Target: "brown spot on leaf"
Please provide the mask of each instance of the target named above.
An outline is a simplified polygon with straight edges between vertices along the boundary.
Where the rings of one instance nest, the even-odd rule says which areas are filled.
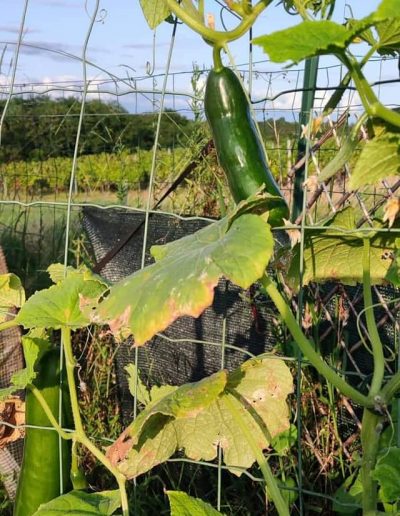
[[[107,458],[109,459],[113,466],[117,466],[121,461],[125,460],[129,452],[133,446],[133,440],[126,429],[119,437],[115,442],[115,443],[108,448],[106,454]]]
[[[119,315],[113,319],[108,321],[107,321],[111,331],[115,336],[119,336],[118,335],[124,328],[128,327],[129,319],[131,311],[131,305],[127,305],[124,311]]]

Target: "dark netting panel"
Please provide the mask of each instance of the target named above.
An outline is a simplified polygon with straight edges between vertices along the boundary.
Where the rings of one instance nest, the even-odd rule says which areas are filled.
[[[196,380],[220,370],[222,357],[222,343],[238,347],[243,351],[226,348],[224,366],[231,369],[239,365],[250,353],[256,355],[272,349],[276,341],[273,317],[276,312],[268,302],[254,304],[252,297],[252,291],[246,292],[227,281],[221,279],[216,290],[213,304],[198,318],[182,317],[176,321],[161,335],[154,338],[139,350],[139,367],[143,376],[151,383],[167,383],[177,385]],[[96,260],[100,259],[135,227],[145,216],[140,213],[133,213],[126,210],[104,210],[86,207],[83,211],[83,225],[92,244]],[[149,249],[152,245],[166,243],[192,233],[209,223],[204,220],[183,219],[163,214],[152,214],[149,219],[149,223],[146,254],[146,264],[151,263]],[[139,269],[141,265],[144,225],[104,268],[100,273],[105,279],[114,282]],[[120,386],[123,417],[129,420],[134,403],[128,389],[124,367],[135,359],[131,341],[127,341],[121,345],[116,356],[118,381]],[[170,341],[179,339],[179,343]]]
[[[199,318],[181,317],[160,335],[155,337],[145,346],[139,349],[139,366],[142,377],[146,378],[149,384],[167,383],[176,385],[198,380],[219,370],[224,356],[224,368],[233,369],[251,354],[255,355],[272,350],[277,343],[284,344],[277,322],[277,312],[273,305],[262,296],[256,294],[256,287],[246,292],[225,280],[221,280],[216,289],[213,303]],[[311,287],[306,290],[306,296],[320,312],[320,320],[317,330],[320,348],[323,353],[334,353],[340,345],[341,367],[348,372],[350,381],[362,389],[372,370],[372,356],[361,339],[359,330],[365,335],[365,318],[361,316],[358,330],[357,321],[363,309],[362,286],[347,287],[329,282],[315,289]],[[89,237],[97,262],[144,220],[144,214],[121,209],[83,208],[83,225]],[[163,214],[152,214],[149,219],[146,254],[146,265],[152,262],[149,252],[150,246],[172,241],[194,232],[209,223],[202,219],[183,219]],[[397,306],[394,302],[400,293],[392,287],[382,286],[374,289],[374,302],[382,304],[374,311],[388,358],[394,349],[396,340]],[[143,224],[127,243],[101,271],[101,275],[113,283],[141,268],[144,228]],[[122,414],[125,422],[130,422],[133,408],[133,399],[129,392],[124,367],[134,361],[135,351],[130,340],[121,344],[116,355]],[[354,419],[343,410],[341,424],[344,434],[354,431]],[[223,351],[222,342],[228,346]],[[314,338],[310,328],[310,337]],[[239,350],[228,347],[236,346]]]

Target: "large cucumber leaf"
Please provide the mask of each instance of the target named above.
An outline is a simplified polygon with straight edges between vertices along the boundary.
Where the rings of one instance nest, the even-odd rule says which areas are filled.
[[[108,450],[107,455],[115,466],[128,478],[134,478],[148,471],[154,466],[167,460],[178,450],[182,450],[188,458],[195,460],[212,460],[216,458],[219,445],[222,449],[224,462],[234,474],[241,475],[242,469],[250,467],[255,461],[253,451],[242,434],[229,408],[229,404],[233,403],[251,432],[260,449],[265,449],[273,437],[289,428],[289,412],[286,399],[293,388],[292,376],[284,361],[276,358],[251,359],[227,376],[223,371],[193,384],[185,385],[148,406]]]
[[[162,246],[152,246],[151,253],[157,262],[127,277],[111,287],[109,296],[100,304],[92,315],[92,322],[108,325],[116,338],[125,338],[133,334],[136,345],[142,345],[156,333],[163,330],[177,318],[184,315],[198,316],[212,303],[215,287],[222,276],[243,288],[247,288],[262,276],[273,252],[273,238],[269,225],[258,215],[246,213],[225,218],[206,227],[194,234]]]

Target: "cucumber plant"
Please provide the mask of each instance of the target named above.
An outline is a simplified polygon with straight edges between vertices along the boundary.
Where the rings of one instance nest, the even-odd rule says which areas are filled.
[[[222,276],[245,289],[257,281],[274,304],[298,347],[308,361],[335,389],[363,408],[361,440],[362,452],[358,481],[362,486],[360,505],[365,515],[377,514],[378,509],[396,512],[400,494],[400,485],[392,480],[399,475],[399,450],[383,430],[390,417],[390,406],[400,390],[400,370],[387,378],[385,374],[385,357],[374,315],[371,285],[386,283],[400,284],[398,251],[400,243],[396,221],[397,212],[390,205],[385,217],[391,227],[389,232],[384,221],[374,221],[373,225],[356,227],[353,209],[347,208],[318,226],[303,227],[303,242],[288,250],[286,279],[295,291],[302,271],[303,284],[337,279],[345,284],[361,283],[364,295],[364,309],[374,364],[373,374],[368,388],[361,390],[354,387],[325,360],[307,337],[274,278],[266,272],[274,247],[273,226],[281,223],[287,212],[286,204],[270,173],[245,94],[233,73],[222,65],[222,53],[230,42],[241,38],[272,1],[261,0],[253,6],[248,0],[226,2],[240,17],[237,27],[229,31],[219,31],[205,22],[204,1],[181,0],[141,0],[144,15],[152,28],[177,16],[212,46],[215,66],[207,85],[206,106],[220,161],[227,175],[235,204],[225,218],[181,240],[150,249],[155,263],[110,287],[84,267],[78,270],[55,265],[48,270],[55,284],[48,289],[37,292],[26,301],[18,278],[12,275],[2,276],[0,295],[3,307],[20,306],[18,314],[9,320],[0,320],[0,330],[20,325],[29,333],[40,330],[60,330],[74,422],[72,430],[63,429],[48,403],[34,388],[36,354],[26,354],[27,369],[14,376],[12,385],[2,396],[22,387],[31,388],[48,419],[63,440],[71,440],[74,446],[85,446],[115,477],[119,490],[97,493],[73,490],[39,507],[35,515],[74,511],[86,514],[112,514],[120,508],[124,516],[130,514],[125,480],[135,478],[168,459],[179,449],[194,460],[211,460],[217,457],[219,446],[227,469],[238,475],[257,462],[264,478],[268,494],[280,515],[289,515],[288,499],[273,475],[264,451],[275,438],[290,428],[289,413],[286,399],[293,389],[291,374],[281,357],[265,355],[249,360],[233,372],[222,371],[195,383],[179,387],[165,386],[147,391],[140,382],[135,368],[130,369],[135,396],[146,407],[105,453],[86,435],[79,410],[74,372],[76,364],[71,345],[71,332],[91,324],[106,325],[117,340],[133,336],[136,346],[141,346],[179,317],[185,315],[197,316],[212,303],[214,288]],[[364,120],[371,128],[371,138],[363,149],[351,180],[353,187],[378,181],[390,172],[399,174],[400,114],[382,105],[363,74],[363,68],[374,53],[398,53],[400,49],[400,17],[399,0],[382,0],[375,11],[361,20],[350,20],[346,27],[330,21],[334,1],[295,0],[283,3],[287,9],[296,9],[304,20],[296,26],[257,38],[253,42],[261,46],[273,61],[295,63],[312,56],[334,54],[349,71],[327,105],[326,112],[331,112],[339,103],[345,87],[353,80],[365,110]],[[214,508],[183,493],[169,491],[172,514],[220,514]],[[351,51],[352,42],[362,39],[370,46],[365,56],[358,60]],[[342,159],[337,159],[323,175],[324,179],[335,174]],[[226,107],[221,100],[228,87],[234,102]],[[237,160],[239,152],[243,152],[245,166],[242,170]],[[234,112],[240,109],[241,123]],[[256,152],[249,155],[247,145]],[[314,19],[320,13],[323,19]]]

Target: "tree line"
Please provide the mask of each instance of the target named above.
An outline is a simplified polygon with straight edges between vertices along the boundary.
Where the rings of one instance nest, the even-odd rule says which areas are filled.
[[[78,99],[72,97],[56,99],[41,96],[25,99],[16,97],[10,102],[4,121],[0,151],[0,162],[42,160],[52,157],[71,157],[74,151],[81,105]],[[147,150],[153,147],[158,113],[131,114],[120,103],[97,100],[90,100],[86,103],[78,150],[80,155],[98,154],[102,152],[111,153],[121,150],[136,152],[138,148]],[[184,116],[175,111],[166,111],[161,121],[159,144],[163,149],[189,145],[190,138],[199,127],[199,123]],[[281,118],[275,122],[275,129],[272,119],[259,123],[265,139],[274,139],[274,131],[278,130],[281,136],[294,133],[296,125]],[[5,101],[0,101],[0,112],[4,109]]]

